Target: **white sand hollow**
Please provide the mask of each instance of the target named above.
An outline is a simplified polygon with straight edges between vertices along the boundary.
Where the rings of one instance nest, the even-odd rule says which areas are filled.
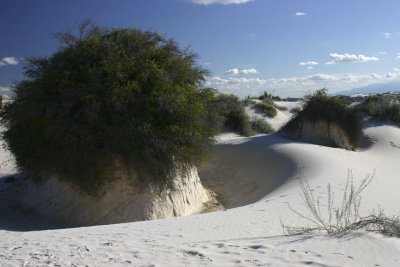
[[[0,266],[221,266],[400,266],[400,240],[366,232],[356,232],[340,237],[316,233],[293,236],[284,235],[281,225],[305,226],[310,223],[289,210],[288,205],[305,215],[309,213],[303,202],[298,177],[306,177],[314,194],[323,204],[327,197],[326,185],[330,183],[338,203],[344,189],[348,170],[352,170],[355,185],[369,173],[376,172],[373,181],[363,192],[360,213],[366,215],[382,207],[387,215],[400,215],[400,148],[400,129],[394,126],[369,124],[364,130],[366,146],[356,151],[352,151],[292,141],[273,134],[246,138],[233,135],[221,136],[215,146],[214,155],[211,161],[199,169],[199,175],[203,185],[217,192],[219,199],[227,209],[214,212],[174,218],[108,225],[76,228],[64,228],[61,224],[17,205],[19,180],[7,184],[4,177],[0,181]],[[7,151],[1,151],[0,156],[7,159]],[[16,172],[10,167],[3,174]]]

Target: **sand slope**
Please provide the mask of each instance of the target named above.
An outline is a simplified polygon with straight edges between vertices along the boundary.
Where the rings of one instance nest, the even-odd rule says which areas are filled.
[[[400,240],[369,233],[355,233],[339,238],[316,234],[293,236],[283,236],[280,221],[290,225],[303,225],[307,223],[288,209],[287,203],[300,212],[307,213],[301,198],[301,192],[296,176],[306,176],[316,196],[326,200],[326,184],[331,183],[334,191],[339,195],[343,191],[347,173],[351,168],[356,183],[368,173],[375,171],[375,178],[362,195],[361,213],[366,215],[374,209],[383,208],[388,215],[400,215],[399,195],[400,185],[400,147],[400,129],[392,126],[371,125],[364,131],[369,145],[357,152],[290,141],[274,135],[263,135],[247,138],[230,135],[221,137],[215,148],[215,159],[200,170],[200,178],[209,186],[226,195],[223,199],[230,209],[204,214],[169,219],[91,227],[49,230],[12,227],[13,219],[4,224],[4,218],[12,217],[14,210],[0,210],[0,266],[46,266],[50,265],[73,266],[124,266],[130,264],[136,266],[400,266]],[[0,182],[2,187],[15,185]],[[23,219],[23,213],[18,219]]]

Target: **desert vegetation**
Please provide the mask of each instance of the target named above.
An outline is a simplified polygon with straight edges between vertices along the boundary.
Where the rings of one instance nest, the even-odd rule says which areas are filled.
[[[375,96],[370,96],[365,99],[363,103],[363,106],[366,113],[374,118],[381,120],[386,120],[391,121],[396,123],[400,123],[400,99],[393,95],[373,95]]]
[[[251,124],[252,130],[258,133],[268,134],[274,132],[274,130],[269,123],[268,123],[262,118],[260,118],[255,116],[251,118]]]
[[[273,93],[268,93],[268,91],[265,91],[257,97],[257,99],[262,100],[266,99],[270,99],[276,101],[278,101],[283,100],[278,96],[271,94]]]
[[[313,124],[323,122],[327,124],[328,128],[332,125],[339,127],[345,134],[351,147],[356,148],[362,135],[362,121],[358,113],[351,109],[346,107],[339,99],[327,95],[327,89],[321,89],[309,95],[305,96],[302,110],[282,128],[282,133],[288,133],[296,136],[300,136],[305,122],[310,122]],[[331,140],[329,145],[335,146],[339,145],[334,142],[336,141]]]
[[[254,104],[250,98],[246,98],[245,100],[241,100],[235,95],[220,93],[213,89],[209,88],[202,89],[202,94],[207,96],[203,98],[207,100],[208,105],[209,121],[210,124],[217,128],[219,133],[232,132],[245,136],[250,136],[259,133],[269,133],[274,132],[272,128],[264,119],[255,117],[250,118],[245,110],[245,106]]]
[[[195,164],[204,160],[218,130],[210,121],[209,102],[199,88],[207,71],[196,65],[196,55],[189,50],[181,49],[174,40],[163,37],[156,33],[134,29],[102,29],[87,21],[80,25],[79,34],[59,33],[60,48],[48,58],[30,58],[25,71],[26,79],[15,85],[15,98],[1,109],[1,119],[6,127],[3,137],[15,157],[20,170],[27,173],[36,181],[50,175],[55,175],[89,194],[95,194],[99,188],[112,178],[116,168],[137,171],[144,183],[150,182],[168,184],[176,169]],[[231,112],[225,125],[231,126],[236,118],[245,116],[239,109]],[[240,131],[246,131],[250,124],[242,125]]]
[[[276,116],[277,114],[277,110],[274,103],[272,99],[268,98],[264,98],[263,100],[254,104],[254,108],[258,111],[263,114],[267,117],[272,118]]]
[[[387,217],[382,209],[376,214],[372,214],[365,216],[360,216],[361,196],[362,192],[370,185],[374,178],[375,174],[368,174],[361,181],[357,187],[354,183],[353,172],[349,170],[341,200],[335,205],[335,195],[331,188],[330,184],[327,185],[327,198],[325,203],[321,203],[320,198],[315,196],[307,180],[299,176],[299,182],[302,192],[303,200],[309,214],[305,215],[294,209],[288,204],[289,209],[300,217],[311,223],[311,225],[305,226],[289,226],[281,222],[284,232],[290,235],[295,234],[302,234],[317,231],[322,231],[330,235],[341,235],[358,230],[365,230],[374,232],[378,232],[386,236],[395,237],[400,237],[400,217]]]
[[[234,132],[241,135],[248,136],[252,135],[253,133],[249,116],[245,112],[243,103],[238,97],[234,95],[218,93],[215,89],[207,88],[202,90],[204,95],[208,95],[203,99],[206,99],[208,104],[207,106],[208,114],[209,114],[208,121],[211,127],[216,127],[219,133],[228,132]]]
[[[296,107],[291,109],[290,110],[289,112],[293,114],[296,114],[300,112],[301,110],[301,108],[300,107]]]

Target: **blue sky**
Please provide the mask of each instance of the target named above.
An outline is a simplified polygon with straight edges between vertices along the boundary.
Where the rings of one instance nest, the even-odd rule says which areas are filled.
[[[210,70],[211,74],[207,79],[205,86],[211,86],[227,93],[234,93],[241,96],[254,95],[266,90],[282,96],[298,96],[326,86],[331,92],[346,90],[372,84],[396,82],[400,80],[400,22],[398,13],[400,9],[400,1],[396,0],[375,1],[371,0],[251,0],[94,0],[0,0],[0,91],[8,91],[14,81],[22,80],[23,58],[27,56],[50,56],[57,48],[57,41],[52,37],[52,33],[68,30],[77,21],[91,17],[98,25],[108,27],[128,27],[155,31],[177,40],[182,47],[190,46],[199,56],[198,64]]]

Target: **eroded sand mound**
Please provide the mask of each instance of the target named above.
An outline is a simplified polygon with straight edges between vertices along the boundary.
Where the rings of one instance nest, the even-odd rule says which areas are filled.
[[[73,225],[90,225],[107,224],[183,216],[193,214],[201,211],[204,203],[208,200],[207,192],[203,187],[201,183],[195,166],[185,171],[178,173],[173,181],[173,188],[160,190],[159,188],[148,187],[140,190],[130,184],[128,178],[124,177],[105,187],[100,197],[94,197],[81,193],[69,185],[54,177],[51,178],[39,186],[26,182],[24,196],[22,201],[26,206],[31,207],[43,214]]]

